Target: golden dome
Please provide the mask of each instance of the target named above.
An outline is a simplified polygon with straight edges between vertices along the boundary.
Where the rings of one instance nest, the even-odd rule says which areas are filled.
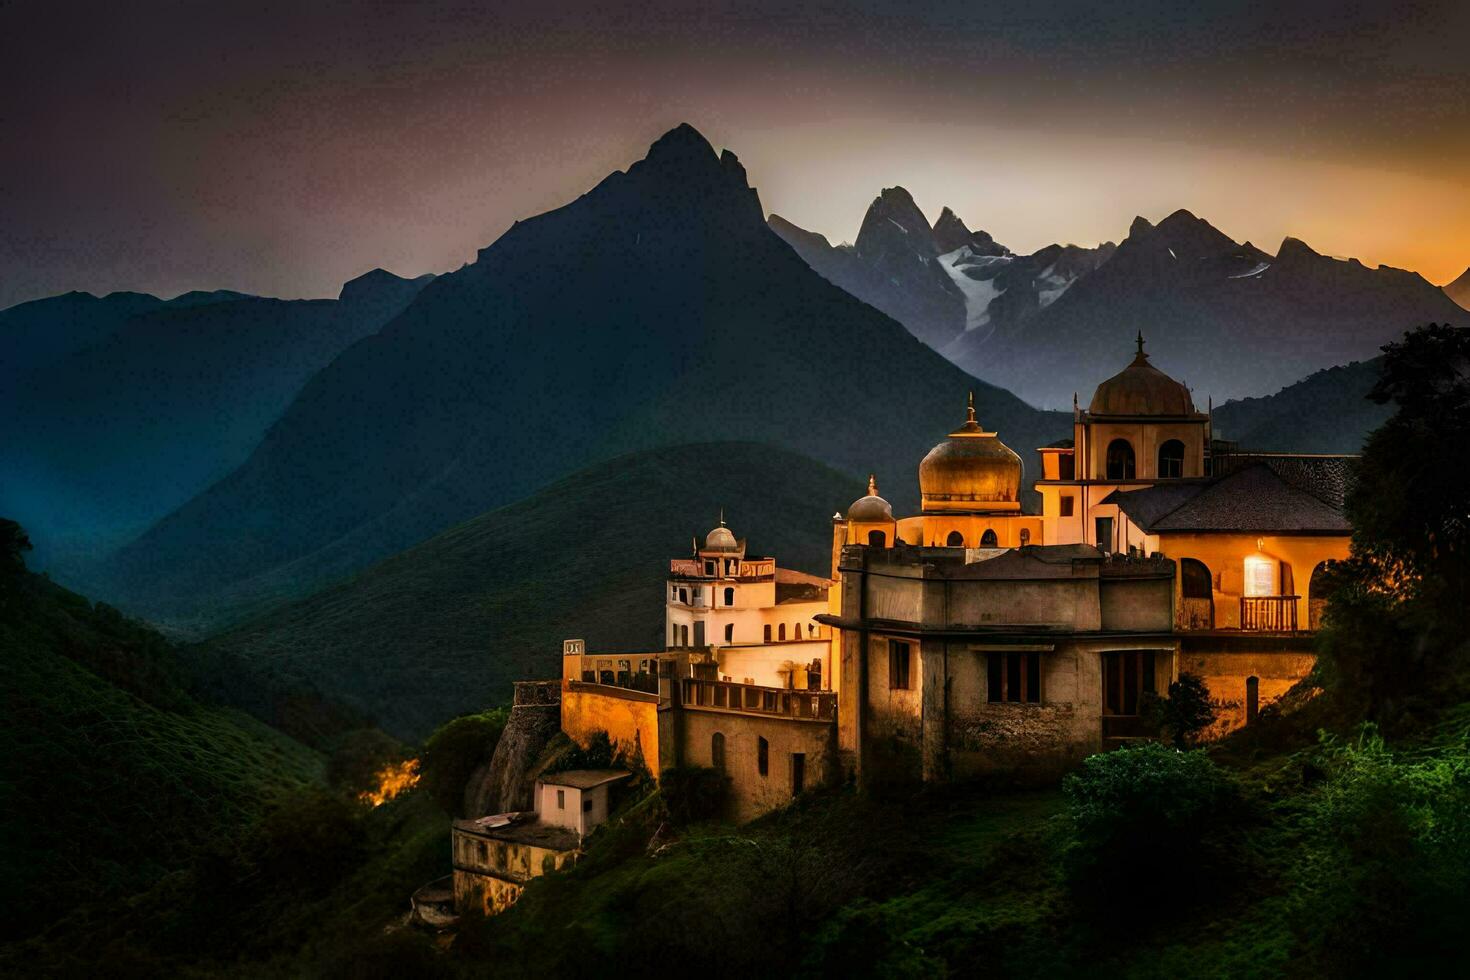
[[[997,438],[996,433],[984,431],[976,419],[971,394],[966,423],[928,453],[919,466],[919,478],[923,512],[1018,510],[1023,465],[1019,456]]]
[[[1144,341],[1140,332],[1137,339],[1138,350],[1134,360],[1123,371],[1100,384],[1097,388],[1088,409],[1092,415],[1141,416],[1187,416],[1195,413],[1190,392],[1185,386],[1152,366],[1143,350]]]
[[[870,475],[867,495],[854,502],[848,510],[847,519],[854,522],[865,523],[886,523],[893,522],[894,518],[890,504],[883,498],[877,495],[875,476]]]

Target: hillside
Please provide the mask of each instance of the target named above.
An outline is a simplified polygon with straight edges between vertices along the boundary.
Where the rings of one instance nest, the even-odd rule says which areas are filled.
[[[5,844],[0,940],[7,941],[45,927],[80,905],[94,906],[129,898],[191,863],[198,849],[247,826],[283,794],[320,778],[317,753],[239,712],[202,703],[186,692],[183,670],[163,638],[117,613],[28,573],[0,568],[0,650],[4,650],[4,670],[0,672],[0,736],[6,748],[0,768],[0,828]]]
[[[1007,392],[978,382],[920,343],[899,324],[824,281],[767,228],[757,195],[733,153],[717,154],[699,133],[684,125],[657,140],[645,158],[565,207],[516,224],[467,267],[436,280],[378,334],[354,346],[314,377],[246,463],[126,546],[108,569],[107,594],[155,617],[211,613],[227,593],[283,583],[296,595],[352,572],[477,514],[526,496],[561,476],[628,451],[721,438],[777,444],[852,474],[874,471],[900,507],[916,503],[916,461],[962,419],[965,391],[974,388],[980,419],[1037,466],[1031,450],[1066,434],[1066,418],[1037,411]],[[707,479],[690,471],[690,486]]]
[[[863,494],[863,482],[791,453],[753,444],[707,444],[648,451],[594,466],[520,501],[458,525],[335,586],[276,610],[210,641],[205,648],[298,676],[370,713],[386,730],[405,737],[419,737],[447,717],[507,701],[512,680],[559,676],[561,640],[584,636],[591,650],[662,649],[663,587],[670,558],[688,555],[691,538],[709,531],[722,508],[735,533],[748,539],[751,553],[773,554],[781,565],[825,575],[830,557],[830,515]]]
[[[23,351],[24,370],[0,391],[0,454],[6,477],[0,485],[0,509],[25,523],[39,549],[32,563],[72,579],[98,551],[127,540],[244,461],[308,378],[346,348],[402,309],[424,284],[378,270],[345,284],[339,300],[285,301],[224,293],[187,295],[170,301],[119,293],[100,300],[77,293],[0,312],[0,334]]]
[[[1463,308],[1470,311],[1470,268],[1467,268],[1458,278],[1447,284],[1443,288],[1447,296]]]
[[[1235,441],[1244,449],[1267,451],[1289,451],[1313,453],[1358,453],[1366,436],[1389,418],[1393,408],[1368,401],[1367,394],[1378,379],[1383,357],[1322,370],[1270,396],[1232,401],[1214,407],[1215,438]]]

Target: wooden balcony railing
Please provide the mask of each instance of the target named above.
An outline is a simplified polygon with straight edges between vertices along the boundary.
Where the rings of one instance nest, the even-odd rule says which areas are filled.
[[[1294,632],[1298,630],[1297,612],[1299,596],[1287,595],[1283,596],[1243,596],[1240,600],[1240,629],[1251,631]]]
[[[682,679],[680,686],[682,704],[687,707],[713,708],[755,714],[781,716],[807,720],[830,721],[836,717],[836,692],[815,692],[763,687],[732,682],[691,679]]]

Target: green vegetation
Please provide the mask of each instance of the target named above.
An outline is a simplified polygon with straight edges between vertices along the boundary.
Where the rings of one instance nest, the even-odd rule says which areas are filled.
[[[1182,749],[1188,746],[1198,734],[1215,722],[1217,715],[1209,690],[1203,679],[1185,671],[1169,685],[1166,697],[1159,698],[1151,692],[1145,692],[1141,712],[1160,734],[1167,736],[1176,748]]]
[[[309,598],[281,607],[208,642],[200,653],[276,671],[300,687],[320,687],[401,738],[420,740],[445,718],[505,702],[514,680],[560,677],[560,641],[583,636],[593,651],[662,649],[663,602],[657,584],[667,576],[669,558],[687,554],[692,535],[708,532],[723,507],[737,534],[749,536],[753,553],[775,553],[782,565],[824,574],[830,559],[830,513],[862,494],[864,484],[798,454],[759,444],[729,443],[675,447],[634,454],[586,469],[519,502],[468,521]]]
[[[420,762],[421,785],[447,815],[456,817],[462,814],[465,787],[475,769],[489,762],[509,717],[509,709],[498,709],[487,712],[456,718],[442,726],[426,741]]]

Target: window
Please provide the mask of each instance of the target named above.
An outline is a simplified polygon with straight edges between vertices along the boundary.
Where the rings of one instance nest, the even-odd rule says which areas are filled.
[[[489,855],[487,842],[476,842],[476,850],[478,859],[481,864],[487,864]]]
[[[766,624],[763,628],[763,634],[764,642],[768,643],[772,642],[772,628],[770,624]]]
[[[1104,677],[1104,713],[1110,715],[1135,716],[1139,714],[1139,706],[1143,692],[1155,690],[1154,655],[1152,651],[1109,651],[1102,654]]]
[[[804,791],[805,753],[793,753],[791,759],[792,795],[796,796]]]
[[[1104,551],[1113,551],[1113,517],[1096,517],[1095,522],[1095,538],[1094,545]]]
[[[705,575],[712,577],[716,575],[716,571],[717,565],[715,561],[711,560],[705,560]]]
[[[987,529],[982,536],[980,542],[980,547],[985,548],[993,548],[998,547],[998,541],[996,533],[993,529]]]
[[[589,798],[583,800],[582,807],[582,812],[591,812],[593,808],[593,800]]]
[[[1123,439],[1115,439],[1109,445],[1106,452],[1106,478],[1110,480],[1127,480],[1135,478],[1135,462],[1134,451],[1130,443]]]
[[[889,683],[891,689],[905,690],[911,688],[911,643],[891,639],[888,644],[889,662]]]
[[[1019,535],[1020,544],[1023,548],[1030,544],[1031,533],[1029,529],[1023,529],[1020,530]]]
[[[1183,474],[1184,444],[1179,440],[1168,440],[1161,445],[1158,452],[1158,468],[1157,477],[1162,478],[1180,478]]]
[[[1244,564],[1245,596],[1271,596],[1279,594],[1276,587],[1277,562],[1267,558],[1258,556],[1246,557]]]
[[[726,624],[724,628],[724,640],[726,644],[733,643],[733,624]]]
[[[721,771],[725,770],[725,736],[720,732],[715,732],[711,737],[711,767]]]
[[[1059,454],[1059,478],[1063,480],[1071,480],[1075,478],[1075,455],[1071,452]]]
[[[947,537],[946,542],[946,546],[951,547],[964,547],[964,538],[961,532],[957,531],[951,531]]]
[[[795,640],[800,640],[802,636],[802,631],[800,622],[794,622],[792,625],[792,638]]]
[[[886,534],[882,531],[874,530],[869,532],[867,542],[869,546],[876,547],[886,547]]]
[[[1041,700],[1040,654],[1035,652],[993,652],[988,655],[988,679],[987,700],[992,703],[1006,702],[1039,704]]]
[[[682,588],[678,590],[678,598],[680,603],[688,604],[688,590]]]
[[[702,619],[694,624],[694,645],[697,649],[705,647],[705,623]]]
[[[778,637],[780,641],[786,641],[786,625],[783,623],[778,625]]]
[[[757,752],[757,765],[759,774],[764,777],[768,775],[769,765],[769,742],[763,737],[758,737]]]
[[[1074,515],[1075,497],[1071,495],[1062,495],[1059,500],[1059,504],[1060,508],[1059,512],[1061,517],[1070,517]]]
[[[734,606],[735,596],[735,591],[733,587],[728,587],[724,589],[724,606]]]

